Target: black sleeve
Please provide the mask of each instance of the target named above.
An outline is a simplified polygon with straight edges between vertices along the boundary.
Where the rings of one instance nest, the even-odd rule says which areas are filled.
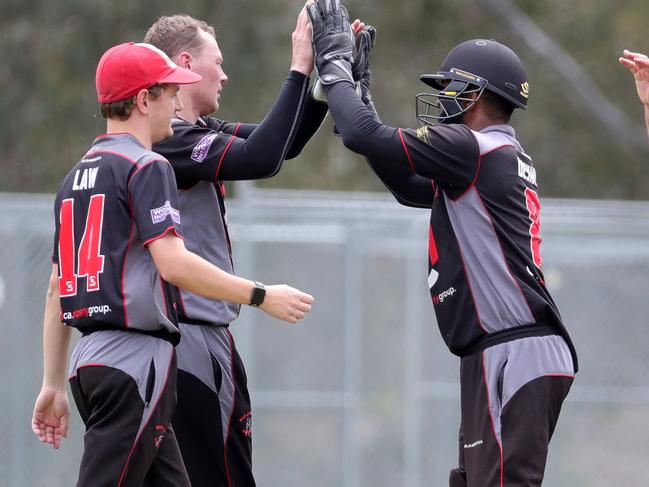
[[[146,163],[134,170],[129,180],[128,191],[134,219],[139,233],[140,240],[144,246],[172,231],[181,236],[180,226],[181,218],[178,209],[178,193],[173,169],[167,161],[159,160]]]
[[[237,124],[230,124],[226,128],[225,132],[235,135],[240,138],[244,139],[248,139],[248,138],[254,131],[258,126],[258,124],[246,123],[239,123]]]
[[[416,173],[433,179],[451,194],[463,191],[472,184],[479,170],[480,152],[478,141],[469,128],[462,124],[451,124],[449,125],[438,125],[434,127],[422,127],[418,130],[408,129],[399,129],[401,134],[410,164]]]
[[[174,136],[154,144],[153,150],[172,162],[179,188],[192,187],[197,181],[238,180],[259,179],[272,176],[278,172],[295,135],[308,84],[308,78],[302,74],[292,70],[284,83],[275,103],[263,121],[257,125],[226,122],[210,117],[201,117],[200,124],[192,124],[182,121],[175,121],[173,125]]]
[[[205,123],[207,127],[215,131],[231,135],[235,135],[240,138],[247,139],[256,128],[257,128],[258,124],[246,123],[236,123],[220,120],[213,117],[206,116],[201,118]]]
[[[382,124],[371,109],[363,104],[351,85],[346,83],[337,83],[327,88],[329,108],[335,123],[343,138],[344,144],[352,150],[368,157],[370,161],[385,160],[385,164],[401,165],[406,164],[418,175],[431,179],[446,189],[466,188],[472,183],[478,170],[479,158],[479,149],[477,141],[469,128],[463,125],[441,125],[416,131],[409,129],[396,129]]]
[[[221,180],[245,180],[266,178],[275,175],[279,170],[296,135],[299,121],[307,93],[308,77],[295,71],[291,71],[284,83],[278,97],[273,106],[264,119],[252,132],[246,139],[235,137],[223,159],[217,178]]]
[[[286,155],[286,159],[291,159],[297,157],[311,138],[318,130],[321,126],[328,112],[328,108],[326,104],[314,100],[311,94],[310,88],[306,97],[297,132],[293,141]]]
[[[349,84],[351,90],[340,90],[342,93],[332,89],[328,97],[332,114],[337,127],[342,136],[344,145],[353,151],[364,155],[370,166],[382,182],[401,204],[408,206],[430,208],[434,198],[435,186],[432,180],[415,173],[408,159],[408,155],[399,130],[382,124],[373,110],[363,104]],[[339,85],[348,85],[345,83],[335,83]],[[337,98],[342,95],[342,99]]]
[[[304,100],[303,107],[298,117],[297,130],[290,146],[286,154],[285,159],[291,159],[297,157],[311,138],[321,126],[328,112],[328,108],[326,104],[315,101],[311,95],[311,89],[310,89]],[[253,133],[259,124],[245,123],[235,123],[222,121],[211,117],[202,117],[209,128],[229,134],[236,134],[238,138],[247,139]]]
[[[434,198],[436,186],[433,180],[417,175],[410,169],[405,166],[394,164],[392,161],[375,156],[370,157],[366,156],[366,160],[374,172],[399,203],[406,206],[425,208],[431,208]]]

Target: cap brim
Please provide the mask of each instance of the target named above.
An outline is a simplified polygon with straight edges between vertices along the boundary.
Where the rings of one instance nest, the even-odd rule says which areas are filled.
[[[158,81],[158,83],[179,84],[190,84],[195,83],[201,80],[202,78],[200,75],[189,70],[180,67],[176,67],[175,69]]]

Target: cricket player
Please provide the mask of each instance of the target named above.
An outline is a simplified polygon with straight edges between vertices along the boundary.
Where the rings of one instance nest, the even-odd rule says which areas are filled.
[[[144,39],[165,51],[176,63],[201,75],[202,81],[178,92],[184,107],[172,122],[173,136],[155,145],[153,149],[166,157],[173,166],[177,178],[181,213],[188,216],[184,228],[187,247],[227,272],[233,272],[232,254],[226,216],[224,181],[254,180],[271,177],[278,173],[284,160],[296,157],[321,124],[327,112],[327,106],[313,100],[309,79],[313,66],[310,25],[306,11],[301,9],[292,37],[292,54],[290,68],[273,105],[260,123],[235,123],[221,120],[210,116],[220,108],[220,95],[228,79],[223,67],[227,59],[220,49],[212,25],[186,15],[177,15],[159,18],[148,31]],[[232,487],[251,487],[255,485],[252,463],[253,416],[244,366],[230,330],[231,323],[239,316],[239,306],[234,303],[204,298],[182,290],[178,316],[183,339],[178,348],[178,404],[173,420],[183,458],[194,487],[221,485]]]
[[[254,282],[234,276],[188,251],[183,244],[176,180],[169,162],[151,150],[152,144],[171,135],[171,116],[183,106],[177,96],[179,85],[197,83],[201,76],[174,64],[162,51],[148,44],[125,43],[111,48],[103,55],[96,70],[96,86],[103,116],[107,119],[107,134],[97,137],[90,148],[64,179],[55,198],[55,234],[52,269],[44,317],[44,381],[33,412],[32,429],[40,440],[57,448],[67,433],[69,410],[65,381],[71,327],[78,328],[82,335],[71,357],[68,375],[75,402],[87,429],[77,486],[190,486],[170,420],[175,406],[176,368],[175,346],[180,338],[177,317],[177,284],[203,296],[248,304],[252,301],[274,317],[294,321],[308,312],[313,297],[287,286],[267,286],[265,300],[256,295]]]
[[[327,106],[313,99],[309,76],[313,70],[313,51],[311,45],[311,28],[306,11],[301,9],[292,37],[291,65],[274,104],[260,123],[233,123],[210,116],[219,109],[221,93],[228,80],[223,68],[226,59],[216,40],[213,26],[184,14],[159,18],[146,33],[145,40],[165,51],[177,64],[202,75],[203,81],[178,93],[184,107],[172,122],[174,135],[154,146],[154,150],[165,156],[174,168],[178,185],[181,212],[192,219],[183,227],[188,248],[228,272],[234,271],[226,217],[224,181],[254,180],[271,177],[278,173],[284,160],[295,158],[320,126],[327,112]],[[184,339],[178,348],[178,405],[173,421],[181,451],[194,487],[218,485],[252,487],[255,483],[252,467],[252,446],[253,416],[244,366],[229,327],[239,314],[239,305],[218,300],[209,300],[183,290],[178,315]],[[351,25],[358,30],[360,21]]]
[[[325,88],[332,117],[348,148],[365,156],[374,171],[402,205],[431,208],[428,254],[428,284],[441,335],[451,352],[461,358],[461,419],[458,466],[450,472],[450,487],[517,487],[541,485],[550,441],[564,400],[578,368],[575,350],[557,308],[548,291],[542,271],[539,184],[532,157],[525,153],[509,121],[514,108],[526,109],[531,88],[522,62],[511,49],[493,40],[473,39],[454,46],[435,74],[423,74],[420,79],[435,92],[417,96],[417,117],[423,126],[417,130],[394,128],[380,122],[371,104],[369,54],[375,37],[370,29],[363,32],[366,58],[360,96],[355,92],[351,63],[354,41],[346,11],[337,0],[319,0],[309,7],[318,75]]]

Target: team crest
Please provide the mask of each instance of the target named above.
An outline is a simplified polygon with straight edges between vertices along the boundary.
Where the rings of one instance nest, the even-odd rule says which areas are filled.
[[[529,94],[529,83],[527,82],[525,82],[521,84],[521,88],[520,95],[524,97],[524,98],[528,98]]]

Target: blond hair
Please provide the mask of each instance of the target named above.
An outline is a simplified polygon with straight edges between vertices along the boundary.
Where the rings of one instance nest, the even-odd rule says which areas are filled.
[[[172,59],[181,52],[186,51],[195,54],[200,51],[202,45],[202,41],[198,35],[201,30],[215,37],[215,32],[214,28],[205,22],[184,14],[169,16],[164,16],[158,19],[148,30],[144,38],[144,42],[151,44],[162,50]]]

